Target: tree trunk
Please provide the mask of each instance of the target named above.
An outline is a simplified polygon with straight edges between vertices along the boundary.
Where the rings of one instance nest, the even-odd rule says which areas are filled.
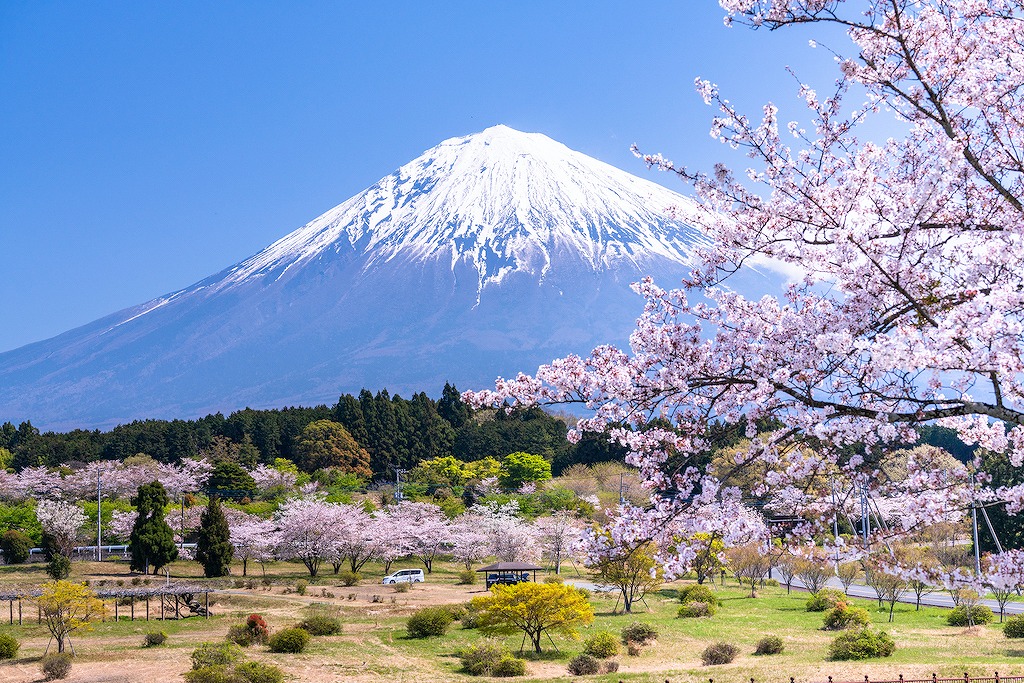
[[[247,558],[243,558],[243,572],[242,576],[244,577],[247,576]]]

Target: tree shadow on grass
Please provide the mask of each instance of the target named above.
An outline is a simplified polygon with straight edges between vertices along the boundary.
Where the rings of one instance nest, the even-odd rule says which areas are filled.
[[[1009,649],[1005,651],[1007,657],[1017,657],[1024,658],[1024,649]]]

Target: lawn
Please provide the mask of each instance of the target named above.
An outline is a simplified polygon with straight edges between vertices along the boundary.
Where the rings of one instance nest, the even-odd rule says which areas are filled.
[[[73,637],[77,655],[71,681],[181,681],[192,650],[200,642],[222,640],[229,627],[254,611],[264,615],[273,630],[293,625],[312,611],[328,611],[345,622],[342,635],[315,638],[306,653],[295,655],[272,654],[259,646],[247,649],[248,658],[278,664],[294,681],[367,681],[409,682],[478,680],[460,672],[456,650],[483,638],[477,630],[462,629],[457,621],[444,637],[417,640],[406,637],[405,618],[422,606],[461,603],[484,593],[481,586],[456,586],[457,566],[441,563],[424,583],[403,594],[367,578],[360,586],[344,587],[330,572],[312,581],[299,564],[277,563],[266,566],[271,586],[262,585],[259,565],[249,567],[256,588],[236,587],[233,578],[216,582],[224,589],[214,595],[214,617],[172,621],[128,621],[121,610],[122,620],[96,623],[92,631]],[[1024,674],[1024,642],[1005,639],[998,624],[968,630],[945,626],[945,609],[897,605],[894,624],[887,624],[888,612],[870,601],[851,601],[870,610],[873,622],[891,632],[898,645],[893,658],[856,663],[826,661],[827,646],[835,634],[821,631],[822,614],[805,612],[806,594],[775,587],[760,589],[756,599],[735,584],[717,589],[722,605],[715,617],[704,619],[677,619],[676,583],[647,598],[634,615],[613,614],[615,595],[591,595],[597,619],[581,633],[584,639],[598,631],[618,632],[631,621],[644,621],[658,629],[659,639],[635,658],[620,653],[618,673],[589,677],[585,680],[688,683],[767,681],[856,681],[870,678],[943,676]],[[41,625],[0,626],[23,642],[17,660],[0,663],[0,681],[19,683],[40,680],[38,660],[47,646],[48,634]],[[529,675],[524,680],[565,679],[567,661],[582,650],[582,642],[555,635],[542,656],[527,654]],[[122,564],[78,562],[73,577],[96,586],[132,583],[126,567]],[[699,654],[708,644],[724,640],[740,647],[740,655],[729,665],[702,667]],[[38,564],[28,569],[0,566],[0,585],[40,583],[45,579]],[[752,655],[756,642],[767,633],[780,636],[786,645],[783,654],[766,657]],[[145,632],[162,629],[170,636],[165,647],[141,648]],[[172,579],[197,576],[195,563],[177,563],[171,567]],[[384,575],[381,566],[369,566],[364,573],[369,578]],[[503,639],[513,651],[520,649],[521,636]],[[298,580],[311,582],[304,596],[294,592]],[[35,609],[26,605],[26,622],[34,621]],[[149,576],[151,585],[164,580]]]

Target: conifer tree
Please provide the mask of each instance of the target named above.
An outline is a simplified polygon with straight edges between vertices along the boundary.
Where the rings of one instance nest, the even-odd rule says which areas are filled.
[[[201,523],[198,535],[196,551],[196,560],[203,565],[205,576],[209,578],[214,577],[225,576],[230,573],[230,564],[233,558],[233,547],[230,540],[230,533],[228,524],[218,497],[212,497],[201,517]]]
[[[136,508],[138,515],[130,535],[129,550],[132,556],[130,570],[148,573],[151,565],[155,574],[165,565],[177,559],[178,550],[174,543],[173,531],[165,521],[164,514],[169,498],[162,484],[158,480],[140,486],[136,495],[131,502]]]

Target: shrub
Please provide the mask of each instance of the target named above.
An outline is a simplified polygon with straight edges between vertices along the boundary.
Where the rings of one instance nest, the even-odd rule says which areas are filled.
[[[305,650],[311,638],[310,634],[302,628],[293,627],[278,632],[270,637],[267,644],[271,652],[280,653],[300,653]]]
[[[770,635],[758,640],[754,654],[757,655],[767,655],[780,654],[784,648],[783,640],[779,637],[774,635]]]
[[[144,647],[150,647],[163,645],[166,641],[168,637],[166,633],[161,631],[154,631],[146,633],[143,644]]]
[[[639,643],[633,641],[629,641],[626,643],[627,651],[628,656],[638,656],[641,654],[643,646]]]
[[[480,608],[471,602],[465,603],[465,612],[459,619],[464,629],[474,629],[478,626],[482,614]]]
[[[713,603],[708,603],[697,601],[684,603],[679,609],[677,614],[677,618],[693,618],[710,617],[714,615],[717,609]]]
[[[838,603],[847,601],[846,595],[841,590],[830,588],[822,588],[808,599],[806,603],[806,610],[810,612],[822,612],[834,608]]]
[[[407,619],[407,630],[409,638],[423,638],[444,635],[453,620],[451,612],[443,607],[422,608]]]
[[[461,621],[468,613],[468,607],[464,604],[449,604],[442,607],[448,611],[454,621]]]
[[[259,614],[253,613],[247,618],[245,626],[249,630],[253,642],[261,643],[265,643],[269,636],[269,628],[267,623],[263,617]]]
[[[408,582],[399,582],[394,584],[393,583],[393,588],[396,593],[405,593],[410,591],[412,587],[412,583]]]
[[[651,625],[638,621],[630,624],[622,629],[621,639],[624,644],[632,642],[642,645],[647,645],[657,639],[658,634],[656,629]]]
[[[50,577],[56,581],[64,580],[70,575],[71,567],[71,560],[63,555],[55,554],[47,564],[46,572]]]
[[[947,623],[951,626],[968,626],[972,624],[981,625],[991,623],[994,619],[994,614],[990,608],[984,605],[976,605],[970,608],[962,605],[952,609],[947,616]]]
[[[54,653],[44,656],[41,661],[41,667],[45,680],[49,681],[66,678],[70,673],[72,666],[72,657],[70,653],[62,652],[64,653]]]
[[[584,653],[599,659],[606,659],[614,656],[618,654],[620,649],[618,640],[615,635],[609,632],[597,632],[585,642]]]
[[[895,642],[885,631],[877,631],[868,627],[855,631],[849,631],[840,635],[834,639],[829,648],[829,658],[833,660],[857,660],[880,657],[887,657],[892,655],[895,649]]]
[[[562,576],[557,574],[551,574],[544,577],[543,582],[550,584],[555,583],[560,584],[564,583]]]
[[[1008,638],[1024,638],[1024,615],[1016,615],[1007,620],[1004,626],[1004,635]]]
[[[472,675],[490,675],[499,662],[511,655],[510,651],[500,642],[492,641],[484,641],[477,645],[461,649],[457,651],[464,671]]]
[[[469,570],[463,570],[458,573],[457,585],[472,585],[476,583],[477,576],[475,571]]]
[[[569,663],[567,668],[568,673],[574,676],[579,676],[596,674],[600,672],[600,662],[594,657],[586,653],[575,656]]]
[[[252,635],[244,624],[236,624],[230,626],[226,636],[226,640],[242,647],[248,647],[253,644]]]
[[[841,602],[825,613],[823,625],[823,630],[841,630],[849,628],[860,628],[870,624],[870,616],[866,609],[853,606],[848,606],[846,602]]]
[[[12,635],[4,633],[0,633],[0,660],[7,659],[13,659],[16,655],[20,645],[19,641]]]
[[[7,564],[21,564],[27,561],[29,557],[32,544],[31,540],[27,535],[20,531],[11,529],[5,532],[0,537],[0,553],[3,557],[3,561]]]
[[[257,662],[245,662],[237,665],[230,679],[231,683],[283,683],[284,678],[284,674],[282,670],[276,666]]]
[[[338,618],[320,614],[315,614],[307,618],[298,626],[313,636],[327,636],[341,633],[342,629],[342,625]]]
[[[295,590],[300,596],[304,596],[306,594],[309,583],[305,580],[298,580],[295,585]]]
[[[189,671],[184,674],[185,683],[233,683],[232,677],[229,673],[227,668],[223,666],[207,666]]]
[[[619,662],[614,660],[610,660],[602,663],[602,673],[614,673],[618,671],[619,667]]]
[[[358,584],[362,577],[358,572],[348,571],[344,571],[339,574],[339,578],[344,586],[350,587]]]
[[[700,602],[708,604],[717,604],[718,601],[714,591],[705,585],[699,584],[694,584],[681,589],[678,594],[680,602],[684,604],[695,602]]]
[[[497,677],[513,677],[526,675],[527,671],[525,661],[509,654],[501,658],[492,668],[490,675]]]
[[[232,643],[203,643],[194,650],[191,656],[192,664],[194,670],[210,667],[225,667],[232,664],[242,657],[242,649]]]
[[[704,665],[718,665],[731,663],[735,658],[739,651],[738,647],[732,644],[724,642],[718,642],[707,647],[701,654],[701,658]]]

